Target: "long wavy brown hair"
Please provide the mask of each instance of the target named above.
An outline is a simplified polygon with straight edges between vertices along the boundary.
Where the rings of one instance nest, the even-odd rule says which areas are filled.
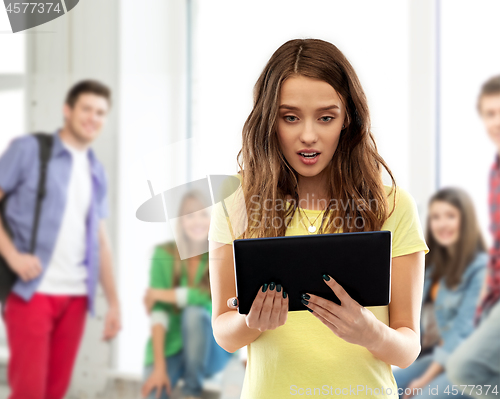
[[[466,191],[457,187],[446,187],[436,192],[429,200],[429,207],[436,201],[443,201],[455,207],[459,211],[460,217],[459,237],[458,241],[455,245],[454,255],[450,256],[447,248],[437,242],[432,233],[430,223],[430,214],[427,218],[426,238],[425,239],[430,251],[426,256],[425,263],[425,269],[432,268],[431,279],[433,283],[444,277],[446,285],[450,290],[460,283],[464,272],[468,266],[473,260],[478,252],[482,252],[487,250],[479,225],[472,199]]]
[[[346,128],[342,130],[336,151],[328,167],[328,196],[332,199],[324,213],[319,233],[333,233],[339,231],[337,220],[345,227],[341,232],[374,231],[380,230],[384,222],[394,211],[396,198],[394,194],[394,206],[389,214],[388,196],[396,189],[396,182],[390,169],[378,152],[372,131],[367,99],[354,69],[339,49],[331,43],[317,39],[295,39],[285,43],[274,52],[255,84],[253,108],[244,125],[242,133],[242,147],[237,156],[237,161],[242,179],[242,188],[248,214],[253,214],[241,238],[283,236],[298,207],[298,174],[289,164],[281,151],[277,133],[278,112],[281,86],[288,77],[300,75],[324,81],[332,86],[339,95],[346,109],[347,119]],[[264,206],[264,201],[271,199],[273,203],[284,203],[288,194],[294,199],[290,208]],[[382,179],[382,167],[386,169],[392,181],[391,191],[387,194]],[[348,218],[363,218],[362,226],[348,223]],[[270,221],[278,220],[288,221],[277,226]],[[374,201],[377,206],[374,210],[371,205]],[[344,204],[338,208],[334,202]]]

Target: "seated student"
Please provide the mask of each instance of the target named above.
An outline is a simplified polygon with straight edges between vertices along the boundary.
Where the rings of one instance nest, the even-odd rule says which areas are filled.
[[[489,137],[497,149],[489,171],[489,202],[490,230],[493,240],[493,244],[490,249],[486,276],[480,298],[477,304],[474,320],[475,331],[460,346],[448,360],[447,371],[450,380],[457,385],[467,385],[467,390],[473,398],[481,398],[500,397],[500,248],[500,184],[500,75],[496,75],[487,80],[482,86],[477,100],[477,109]]]
[[[232,354],[226,351],[217,344],[213,335],[211,321],[212,306],[208,262],[207,241],[210,218],[207,209],[199,205],[204,203],[202,196],[195,191],[190,191],[182,198],[180,215],[186,215],[179,219],[177,231],[177,244],[172,241],[156,247],[153,257],[150,275],[150,287],[147,291],[145,298],[146,307],[151,316],[152,335],[146,346],[143,392],[143,397],[169,399],[180,377],[184,380],[183,393],[188,398],[200,398],[203,387],[203,380],[216,374],[225,367]],[[202,254],[181,260],[180,253],[181,246],[192,254]]]
[[[487,260],[486,247],[479,227],[471,198],[464,190],[457,188],[446,188],[440,190],[430,198],[426,238],[430,251],[426,258],[426,266],[423,297],[423,303],[429,297],[434,303],[435,318],[440,337],[440,344],[435,346],[432,352],[419,357],[409,368],[394,370],[394,375],[399,389],[400,397],[405,399],[412,396],[440,398],[447,398],[451,395],[452,385],[444,372],[447,358],[466,337],[472,333],[475,307],[485,275]],[[454,397],[468,397],[459,391]],[[421,336],[425,336],[426,331],[421,331]],[[413,390],[421,387],[421,391]]]

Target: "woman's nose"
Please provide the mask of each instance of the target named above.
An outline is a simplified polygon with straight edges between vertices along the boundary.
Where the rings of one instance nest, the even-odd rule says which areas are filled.
[[[308,122],[306,121],[303,125],[303,129],[300,136],[301,141],[305,142],[305,143],[309,142],[313,143],[317,141],[317,135],[316,133],[312,122]]]

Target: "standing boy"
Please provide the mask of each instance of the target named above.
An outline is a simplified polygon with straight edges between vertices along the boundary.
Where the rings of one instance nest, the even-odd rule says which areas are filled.
[[[84,328],[87,310],[94,314],[96,286],[99,280],[103,288],[109,307],[105,322],[104,339],[112,339],[121,328],[119,306],[113,278],[110,248],[102,219],[107,216],[106,183],[104,169],[89,146],[102,130],[110,104],[110,89],[103,84],[90,79],[78,83],[69,90],[63,109],[65,125],[54,133],[51,154],[47,166],[45,193],[41,207],[35,253],[28,254],[32,229],[40,167],[38,144],[34,135],[25,135],[14,139],[0,158],[0,198],[8,196],[4,217],[13,233],[11,240],[0,220],[0,252],[18,278],[5,303],[4,314],[9,349],[8,380],[11,390],[10,399],[62,399],[67,390]]]

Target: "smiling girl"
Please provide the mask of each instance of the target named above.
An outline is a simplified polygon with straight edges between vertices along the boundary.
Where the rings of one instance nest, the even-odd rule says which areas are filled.
[[[476,215],[473,202],[466,190],[456,187],[445,187],[436,192],[429,201],[429,207],[426,238],[431,253],[426,259],[423,300],[431,302],[439,341],[432,349],[431,353],[422,354],[410,367],[403,370],[395,370],[394,376],[399,387],[406,388],[432,387],[432,397],[436,399],[448,398],[450,390],[455,398],[472,398],[461,390],[455,392],[446,372],[447,360],[474,330],[473,322],[475,309],[485,275],[488,256]],[[429,332],[421,327],[421,334],[424,339]],[[408,399],[411,395],[399,395],[403,399]],[[431,397],[430,393],[423,397]]]
[[[303,394],[344,395],[357,394],[395,397],[398,389],[390,366],[409,367],[420,353],[420,310],[424,277],[424,256],[429,250],[425,242],[415,202],[407,191],[396,186],[392,173],[378,152],[370,127],[370,120],[366,97],[354,70],[346,58],[333,44],[317,39],[296,39],[283,44],[271,57],[255,85],[253,108],[243,128],[242,148],[237,157],[240,170],[235,176],[240,179],[244,210],[249,217],[243,228],[226,214],[220,203],[213,208],[209,234],[210,262],[210,280],[213,304],[212,321],[214,336],[219,345],[231,353],[247,344],[248,360],[241,399],[283,398]],[[287,288],[267,281],[257,294],[248,315],[238,314],[237,307],[232,242],[236,238],[269,237],[378,230],[392,230],[392,263],[391,302],[388,306],[362,307],[329,275],[317,276],[334,291],[342,305],[309,293],[303,297],[304,310],[288,312]],[[382,180],[382,166],[389,174],[394,185],[385,185]],[[315,262],[314,252],[310,262]]]

